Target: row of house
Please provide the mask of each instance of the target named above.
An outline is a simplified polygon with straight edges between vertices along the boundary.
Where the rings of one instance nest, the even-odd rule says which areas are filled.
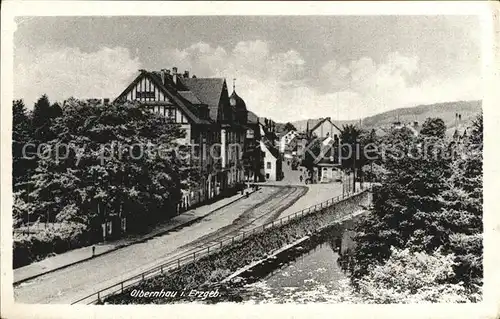
[[[245,102],[237,93],[233,83],[233,91],[230,96],[225,78],[201,78],[190,76],[187,70],[181,75],[175,66],[172,70],[164,69],[157,71],[140,70],[135,78],[115,100],[120,101],[138,101],[165,117],[166,121],[179,124],[185,131],[185,137],[178,142],[185,145],[196,145],[190,160],[191,169],[195,168],[199,172],[200,178],[197,186],[184,191],[183,197],[178,209],[182,211],[200,203],[228,193],[243,186],[245,181],[260,175],[261,152],[254,152],[259,136],[258,121],[253,117],[249,117]],[[243,155],[246,151],[248,155],[245,166]]]

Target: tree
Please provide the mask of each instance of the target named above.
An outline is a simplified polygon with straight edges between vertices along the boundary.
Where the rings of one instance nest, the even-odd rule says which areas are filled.
[[[399,146],[399,151],[388,150],[384,163],[386,174],[382,177],[381,186],[374,188],[373,199],[373,206],[370,214],[361,219],[357,229],[356,240],[358,247],[354,254],[355,266],[352,276],[357,277],[366,273],[369,266],[374,263],[384,262],[390,255],[390,248],[394,247],[403,249],[408,248],[417,251],[431,252],[438,247],[443,244],[443,225],[436,221],[443,204],[438,197],[446,188],[446,179],[450,176],[449,160],[442,156],[433,156],[437,152],[446,147],[444,141],[438,138],[434,137],[427,154],[423,153],[424,137],[416,139],[413,135],[402,132],[398,135],[392,135],[389,143],[392,148]]]
[[[450,240],[446,246],[447,251],[455,254],[457,263],[455,269],[457,282],[461,281],[470,287],[481,285],[483,268],[482,263],[483,252],[482,241],[483,191],[482,153],[483,145],[483,118],[481,113],[474,122],[471,128],[471,134],[465,142],[464,148],[458,154],[452,165],[453,173],[448,182],[448,189],[443,193],[442,198],[444,205],[440,216]]]
[[[390,257],[385,264],[375,264],[370,267],[368,274],[356,281],[356,285],[359,289],[358,293],[364,302],[375,303],[405,303],[428,302],[476,302],[481,300],[477,294],[471,295],[463,284],[451,283],[454,277],[455,258],[453,254],[446,254],[438,250],[431,253],[413,252],[408,249],[401,250],[392,248]]]
[[[34,133],[34,138],[38,141],[42,143],[47,141],[51,139],[52,135],[50,131],[53,110],[50,104],[48,97],[44,93],[37,101],[34,106],[32,117],[32,122]]]
[[[360,139],[362,131],[352,124],[347,124],[349,125],[344,125],[340,135],[340,141],[342,144],[340,150],[342,156],[341,159],[341,164],[344,169],[350,170],[353,174],[353,192],[357,191],[356,190],[356,174],[359,169],[363,166],[366,160],[363,151],[363,147]]]
[[[424,135],[413,140],[405,150],[405,156],[396,159],[390,156],[383,162],[387,171],[382,180],[381,186],[374,189],[371,213],[363,218],[358,225],[355,240],[357,248],[351,255],[343,258],[352,258],[352,282],[365,276],[371,276],[378,265],[382,267],[393,257],[394,249],[408,249],[411,254],[418,253],[432,254],[437,250],[453,261],[453,275],[448,277],[446,282],[454,285],[462,283],[466,293],[476,295],[480,290],[482,278],[482,118],[480,115],[471,128],[472,132],[465,144],[465,148],[456,152],[461,156],[457,158],[446,157],[441,153],[447,146],[440,133],[435,136]],[[423,151],[424,147],[431,151],[425,156],[415,157],[418,153]]]
[[[63,111],[61,106],[57,102],[53,104],[52,105],[50,109],[50,118],[53,119],[54,119],[63,115]]]
[[[287,132],[292,131],[296,131],[296,127],[292,124],[289,122],[287,122],[284,127],[284,130]]]
[[[27,158],[26,154],[23,154],[23,147],[31,140],[32,130],[31,132],[30,120],[25,106],[23,100],[17,100],[13,102],[12,143],[12,149],[13,169],[12,174],[14,191],[20,190],[20,183],[26,182],[27,178],[34,168],[34,161]]]
[[[445,136],[446,130],[446,126],[443,120],[439,118],[427,118],[423,124],[422,123],[422,128],[420,132],[420,134],[424,136],[431,137],[444,138]]]
[[[176,213],[175,208],[180,199],[182,162],[172,151],[176,145],[176,140],[185,134],[178,125],[166,123],[162,117],[150,111],[147,107],[131,103],[92,106],[77,100],[71,99],[65,104],[63,115],[55,119],[49,130],[55,138],[49,141],[35,173],[30,180],[32,190],[29,194],[29,202],[36,202],[35,217],[43,221],[71,221],[85,224],[97,230],[110,214],[126,214],[134,221],[130,223],[140,229],[157,220],[167,218]]]

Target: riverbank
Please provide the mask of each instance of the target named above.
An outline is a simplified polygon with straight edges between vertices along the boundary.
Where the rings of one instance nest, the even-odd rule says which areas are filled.
[[[344,216],[359,210],[361,206],[365,206],[371,201],[371,193],[365,192],[353,196],[335,204],[330,207],[326,207],[315,213],[302,216],[287,223],[270,228],[263,232],[250,235],[246,238],[209,255],[199,259],[192,263],[182,266],[175,271],[146,280],[125,290],[121,293],[107,298],[104,302],[112,304],[135,304],[166,303],[197,300],[186,296],[178,295],[172,298],[155,298],[135,297],[131,296],[131,290],[157,291],[161,290],[178,291],[183,291],[195,289],[200,290],[213,290],[213,287],[235,271],[264,257],[288,244],[305,236],[310,235],[326,225],[330,225]],[[219,300],[244,301],[232,290],[220,285],[218,298],[207,299],[206,302],[215,302]]]

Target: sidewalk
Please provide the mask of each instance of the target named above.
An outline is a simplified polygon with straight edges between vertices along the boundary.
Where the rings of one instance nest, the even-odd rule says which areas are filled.
[[[193,223],[220,209],[229,205],[246,196],[238,194],[217,201],[185,212],[158,226],[149,233],[141,236],[130,236],[110,242],[104,242],[95,245],[95,257],[112,252],[118,249],[138,243],[146,241],[154,237],[188,226]],[[60,269],[88,260],[92,258],[92,246],[87,246],[53,256],[20,268],[14,269],[14,283],[17,284]]]

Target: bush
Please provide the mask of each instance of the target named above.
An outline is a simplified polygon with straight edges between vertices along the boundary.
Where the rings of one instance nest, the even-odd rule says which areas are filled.
[[[431,254],[420,252],[412,252],[408,249],[403,250],[392,248],[390,257],[385,263],[371,266],[368,273],[355,282],[361,298],[367,302],[380,303],[411,303],[434,302],[479,302],[479,288],[475,291],[468,291],[462,283],[455,284],[451,283],[454,276],[455,256],[451,254],[443,254],[438,250]]]
[[[13,267],[16,268],[24,266],[33,262],[38,261],[54,253],[62,253],[71,249],[82,247],[89,244],[88,238],[86,230],[86,225],[75,223],[55,223],[51,224],[47,224],[47,228],[43,227],[31,226],[37,231],[34,233],[22,233],[23,229],[19,229],[14,233],[13,256]]]

